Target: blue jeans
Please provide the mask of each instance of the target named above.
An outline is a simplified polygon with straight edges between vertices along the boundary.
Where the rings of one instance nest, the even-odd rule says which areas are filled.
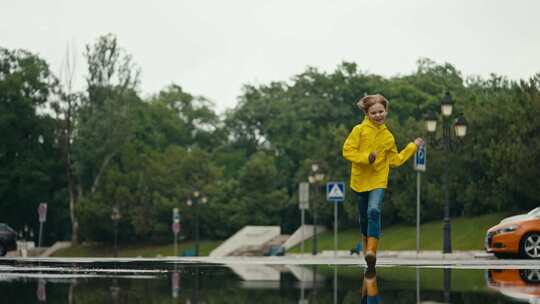
[[[381,214],[385,189],[376,189],[364,192],[356,192],[357,203],[359,216],[358,217],[359,225],[360,223],[361,232],[364,236],[380,238],[381,224]]]
[[[381,303],[381,299],[379,295],[375,296],[365,296],[361,301],[362,304],[377,304]]]

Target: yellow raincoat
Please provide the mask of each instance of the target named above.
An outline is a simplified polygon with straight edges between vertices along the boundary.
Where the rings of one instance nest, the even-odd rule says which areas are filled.
[[[411,157],[416,152],[417,146],[411,142],[399,154],[396,146],[394,137],[385,124],[381,125],[376,125],[366,116],[362,123],[355,126],[347,138],[343,146],[343,156],[352,163],[351,178],[350,187],[357,192],[364,192],[379,188],[387,189],[389,172],[390,167],[396,167],[401,165]],[[370,152],[377,152],[375,163],[370,164],[368,159]]]

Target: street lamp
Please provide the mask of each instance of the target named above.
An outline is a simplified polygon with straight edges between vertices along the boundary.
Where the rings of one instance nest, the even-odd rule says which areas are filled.
[[[26,223],[23,229],[24,233],[24,245],[25,255],[28,254],[28,234],[29,228],[27,224]]]
[[[311,166],[311,173],[308,177],[309,183],[313,185],[315,189],[315,195],[313,199],[313,238],[312,255],[317,255],[317,210],[318,208],[317,199],[320,185],[324,179],[324,174],[319,163],[314,161]]]
[[[111,213],[111,220],[113,221],[114,225],[114,235],[115,233],[114,241],[114,257],[117,257],[118,255],[118,250],[117,246],[118,242],[118,223],[121,218],[121,215],[118,207],[116,206],[114,206]]]
[[[195,239],[196,243],[195,248],[195,256],[199,256],[199,209],[198,205],[201,204],[205,204],[208,202],[208,198],[203,194],[199,191],[195,191],[191,194],[193,195],[187,199],[186,203],[189,207],[193,206],[195,210]]]
[[[453,106],[453,100],[450,93],[447,91],[441,101],[441,109],[443,125],[443,131],[442,138],[436,138],[435,135],[438,117],[433,111],[429,111],[426,115],[426,128],[429,134],[429,139],[435,149],[441,149],[445,152],[444,163],[444,171],[443,180],[444,200],[443,253],[452,253],[451,241],[450,208],[448,186],[448,179],[449,163],[448,154],[454,147],[452,142],[452,138],[450,130],[450,118],[452,114]],[[462,113],[460,113],[453,125],[456,137],[460,140],[467,134],[467,122]]]

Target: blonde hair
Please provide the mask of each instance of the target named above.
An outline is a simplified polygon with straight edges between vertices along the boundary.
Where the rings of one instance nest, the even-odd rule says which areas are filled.
[[[383,95],[379,94],[374,94],[376,95],[367,95],[361,98],[357,103],[358,108],[362,110],[365,113],[367,113],[370,107],[378,103],[382,104],[387,112],[388,110],[389,102]]]

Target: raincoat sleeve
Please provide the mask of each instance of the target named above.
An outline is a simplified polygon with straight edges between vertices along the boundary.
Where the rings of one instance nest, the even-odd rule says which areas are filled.
[[[389,160],[390,167],[396,167],[400,166],[404,163],[416,152],[417,148],[416,144],[412,143],[412,142],[407,145],[399,154],[396,146],[394,141],[393,147],[389,152],[388,156]]]
[[[366,151],[360,151],[359,144],[361,134],[361,130],[359,127],[355,127],[351,132],[344,143],[342,151],[343,157],[349,161],[354,163],[369,164],[368,158],[370,153]]]

